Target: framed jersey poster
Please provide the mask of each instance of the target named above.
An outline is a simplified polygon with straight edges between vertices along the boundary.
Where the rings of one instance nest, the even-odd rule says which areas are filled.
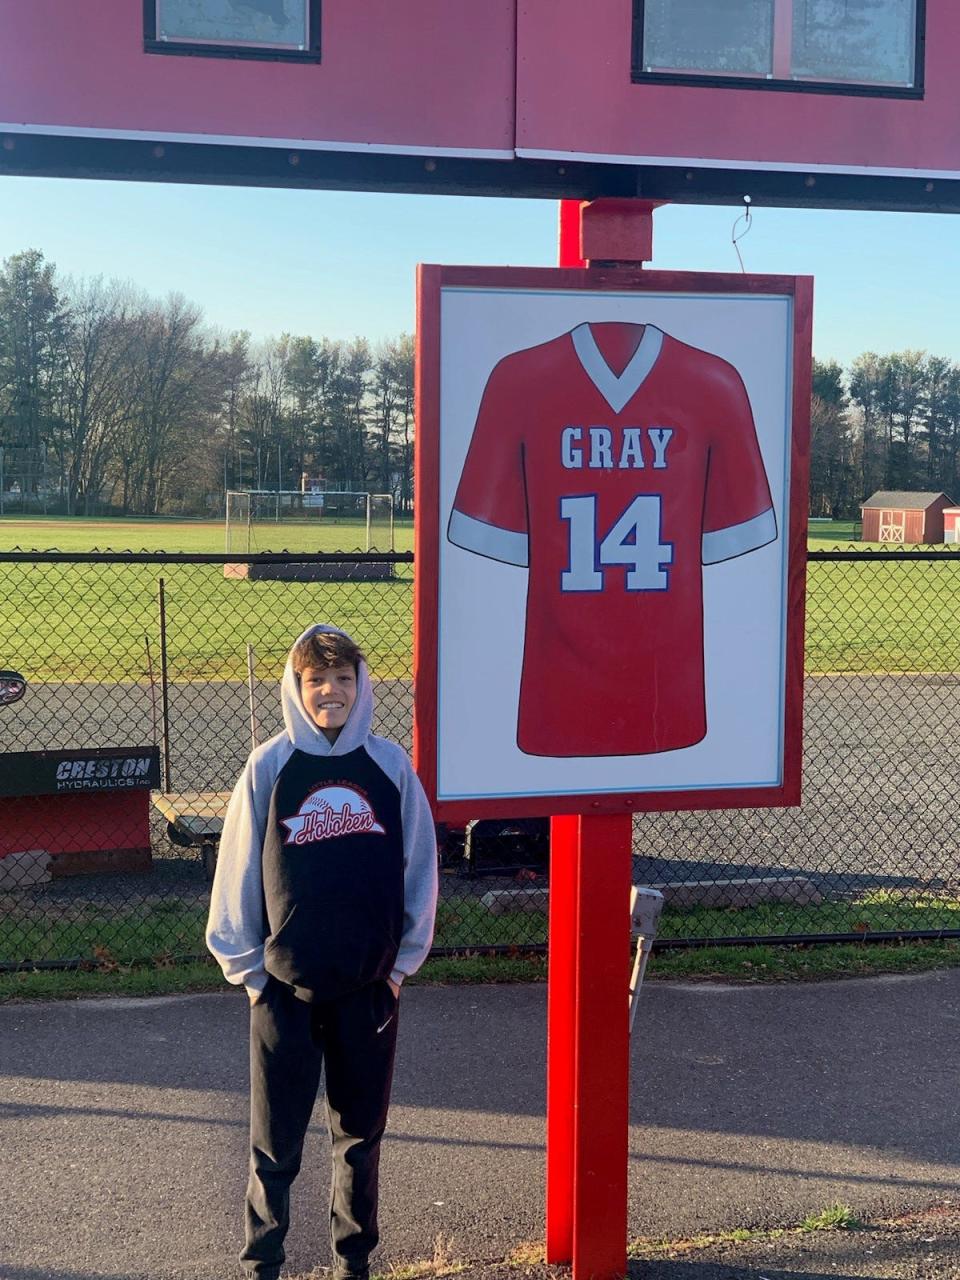
[[[415,712],[415,759],[438,816],[453,821],[476,817],[799,804],[812,289],[810,278],[661,273],[627,269],[515,269],[424,266],[420,268],[418,301]]]

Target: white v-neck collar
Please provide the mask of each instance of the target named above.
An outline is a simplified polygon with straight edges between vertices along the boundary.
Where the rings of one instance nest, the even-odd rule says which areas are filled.
[[[614,374],[599,350],[589,323],[585,322],[571,330],[571,338],[582,367],[615,414],[619,414],[636,393],[652,369],[661,351],[664,335],[659,329],[647,324],[638,346],[621,374]]]

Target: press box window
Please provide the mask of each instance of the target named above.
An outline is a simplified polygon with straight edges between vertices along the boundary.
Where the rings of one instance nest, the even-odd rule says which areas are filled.
[[[144,46],[147,52],[271,60],[319,61],[320,0],[144,0]]]
[[[634,33],[634,79],[662,78],[699,83],[733,80],[742,85],[916,94],[921,86],[922,0],[635,0]]]

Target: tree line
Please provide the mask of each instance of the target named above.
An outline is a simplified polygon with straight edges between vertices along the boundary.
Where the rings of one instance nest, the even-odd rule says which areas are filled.
[[[814,362],[811,422],[811,515],[842,519],[858,517],[861,502],[877,490],[946,492],[954,501],[960,500],[960,366],[947,358],[913,349],[888,354],[862,353],[846,371],[836,361]]]
[[[413,338],[408,334],[374,345],[361,336],[349,341],[288,334],[255,343],[246,330],[223,334],[206,325],[201,309],[177,293],[159,301],[127,283],[62,278],[39,250],[31,249],[8,258],[0,269],[0,442],[6,508],[20,504],[71,514],[216,514],[226,489],[299,489],[302,473],[322,480],[327,488],[392,493],[399,513],[411,509],[413,448]]]
[[[408,334],[374,345],[362,337],[344,341],[286,334],[254,343],[247,331],[219,333],[205,323],[201,309],[177,293],[158,301],[128,283],[62,278],[39,250],[31,249],[8,258],[0,269],[0,475],[9,510],[14,494],[26,505],[73,514],[211,514],[222,510],[225,489],[299,489],[301,474],[322,478],[327,488],[392,493],[400,513],[413,506],[413,338]],[[855,518],[861,502],[877,489],[943,491],[960,501],[960,366],[942,356],[909,350],[884,355],[864,352],[846,370],[836,361],[813,362],[810,514],[838,519]]]

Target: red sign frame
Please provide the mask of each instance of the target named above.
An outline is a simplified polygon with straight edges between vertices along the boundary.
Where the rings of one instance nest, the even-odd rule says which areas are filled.
[[[780,806],[799,804],[802,749],[803,644],[811,356],[812,282],[808,277],[759,276],[645,271],[639,268],[546,269],[421,266],[418,277],[416,486],[418,495],[415,541],[417,565],[414,638],[414,760],[437,817],[455,822],[478,818]],[[787,295],[793,302],[790,473],[783,766],[780,786],[710,789],[443,799],[438,797],[438,701],[440,470],[441,291],[446,287],[518,289]]]

